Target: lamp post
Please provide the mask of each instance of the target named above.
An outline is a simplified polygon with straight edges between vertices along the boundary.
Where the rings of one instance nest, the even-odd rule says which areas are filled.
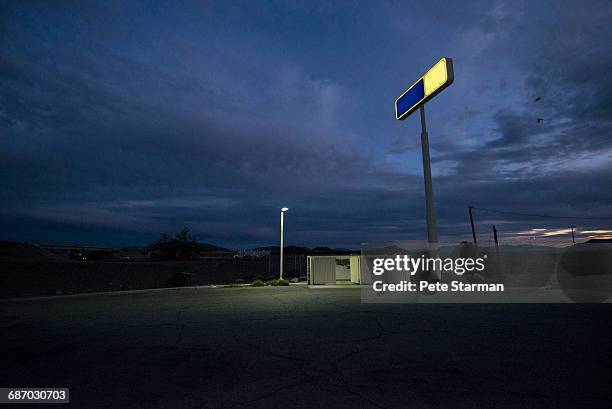
[[[284,255],[284,213],[289,210],[287,207],[283,207],[280,211],[280,279],[283,279],[283,275]]]

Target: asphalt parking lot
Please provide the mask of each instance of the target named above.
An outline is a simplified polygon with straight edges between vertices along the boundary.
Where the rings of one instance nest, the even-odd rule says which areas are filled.
[[[189,288],[131,294],[82,296],[0,303],[1,354],[0,387],[70,387],[71,407],[98,408],[294,408],[488,407],[609,407],[612,396],[609,379],[612,368],[612,304],[361,304],[359,289],[309,289],[305,287],[271,288]]]

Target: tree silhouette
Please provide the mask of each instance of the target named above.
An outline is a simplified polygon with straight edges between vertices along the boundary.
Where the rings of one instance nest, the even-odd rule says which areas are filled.
[[[184,227],[181,231],[174,236],[164,233],[161,234],[159,239],[151,244],[151,250],[158,253],[161,260],[185,260],[192,259],[197,256],[198,246],[197,238],[193,235],[188,227]]]

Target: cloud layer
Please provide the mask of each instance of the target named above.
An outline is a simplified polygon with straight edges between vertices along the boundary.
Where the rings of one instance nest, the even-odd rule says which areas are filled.
[[[455,9],[436,4],[384,4],[379,7],[308,2],[308,6],[258,2],[245,8],[223,3],[181,6],[109,3],[69,5],[21,2],[5,6],[0,16],[0,216],[2,239],[85,242],[116,245],[148,242],[163,231],[175,231],[188,224],[202,239],[237,248],[272,243],[277,239],[278,208],[288,205],[288,241],[293,244],[355,247],[364,242],[424,238],[424,217],[418,119],[394,122],[392,104],[395,97],[442,54],[455,58],[456,83],[427,106],[440,234],[453,239],[469,234],[467,205],[549,215],[602,218],[580,224],[591,230],[609,228],[612,206],[612,59],[610,55],[612,8],[608,2],[532,4],[528,2],[496,2],[483,7],[478,1]],[[537,227],[566,228],[567,220],[508,217],[479,213],[483,229],[492,222],[506,223],[508,232]]]

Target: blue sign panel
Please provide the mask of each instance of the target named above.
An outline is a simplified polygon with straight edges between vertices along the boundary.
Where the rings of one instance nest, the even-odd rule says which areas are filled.
[[[424,81],[425,80],[421,79],[396,101],[396,107],[398,113],[404,113],[410,110],[414,106],[420,102],[424,97]]]

